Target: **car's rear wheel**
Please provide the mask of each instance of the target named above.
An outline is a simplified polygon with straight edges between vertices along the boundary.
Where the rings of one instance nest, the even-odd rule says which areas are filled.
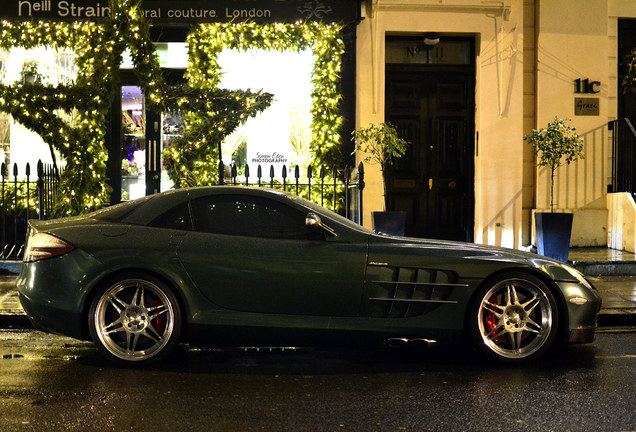
[[[130,274],[107,283],[95,297],[89,310],[89,329],[92,339],[104,355],[114,361],[129,364],[143,364],[159,360],[171,352],[178,341],[181,328],[181,314],[179,304],[171,290],[161,281],[148,275]]]
[[[531,275],[523,273],[508,273],[493,280],[478,292],[471,307],[470,330],[473,341],[478,350],[490,357],[507,362],[521,362],[533,360],[542,355],[553,343],[557,334],[559,318],[557,305],[553,295],[545,283]]]

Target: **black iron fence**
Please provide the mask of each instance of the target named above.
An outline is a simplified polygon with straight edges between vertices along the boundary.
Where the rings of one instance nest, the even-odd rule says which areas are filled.
[[[608,123],[608,128],[612,133],[612,183],[609,188],[609,192],[628,192],[634,194],[636,193],[636,131],[628,118],[623,118]]]
[[[326,208],[333,210],[358,224],[362,224],[362,194],[364,187],[364,167],[361,162],[355,169],[348,166],[341,170],[320,168],[316,174],[313,167],[309,166],[306,172],[301,174],[300,167],[296,166],[291,173],[284,166],[277,177],[273,165],[269,168],[268,175],[263,175],[263,169],[259,164],[255,174],[251,174],[249,165],[239,169],[236,165],[226,166],[219,162],[219,184],[265,187],[287,191],[306,198]],[[26,165],[24,172],[19,172],[18,165],[14,164],[10,173],[5,163],[1,165],[0,227],[1,247],[0,260],[21,259],[24,247],[28,220],[34,218],[43,220],[51,217],[59,182],[59,173],[53,165],[44,165],[40,160],[37,167],[36,178],[32,176],[30,164]]]
[[[44,165],[40,160],[37,165],[36,178],[32,176],[30,164],[26,165],[24,172],[19,171],[17,164],[14,164],[10,173],[7,165],[3,162],[0,168],[1,185],[0,208],[0,232],[1,248],[0,259],[6,260],[13,259],[21,259],[23,251],[28,218],[48,219],[51,215],[54,202],[54,197],[57,192],[59,181],[59,173],[53,165]]]
[[[219,165],[219,185],[249,186],[266,187],[286,191],[308,199],[324,207],[334,211],[361,225],[363,221],[362,211],[363,205],[362,193],[365,185],[364,180],[364,166],[361,162],[355,169],[347,166],[342,170],[333,169],[329,171],[322,167],[315,174],[313,166],[308,166],[306,172],[302,173],[299,166],[295,166],[291,174],[285,165],[280,172],[280,176],[276,175],[274,166],[270,165],[268,173],[264,175],[262,166],[258,165],[254,174],[248,164],[241,168],[234,164],[227,166],[220,160]]]

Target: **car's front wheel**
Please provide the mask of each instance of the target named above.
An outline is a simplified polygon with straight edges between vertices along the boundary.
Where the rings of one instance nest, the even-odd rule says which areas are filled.
[[[478,292],[472,305],[469,325],[473,342],[480,351],[490,357],[509,362],[521,362],[535,359],[543,354],[553,343],[557,333],[559,318],[557,305],[553,295],[544,282],[534,276],[523,273],[508,273],[493,280]]]
[[[106,284],[95,297],[89,309],[89,331],[94,342],[102,353],[112,360],[128,364],[143,364],[156,361],[166,356],[175,346],[179,339],[181,327],[181,314],[179,304],[171,290],[161,280],[142,274],[128,274]]]

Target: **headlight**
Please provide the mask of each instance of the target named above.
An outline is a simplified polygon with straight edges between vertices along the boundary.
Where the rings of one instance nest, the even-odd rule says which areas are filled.
[[[574,268],[569,266],[570,265],[563,265],[563,268],[574,277],[583,285],[587,288],[592,290],[596,290],[593,287],[587,280],[583,274]]]

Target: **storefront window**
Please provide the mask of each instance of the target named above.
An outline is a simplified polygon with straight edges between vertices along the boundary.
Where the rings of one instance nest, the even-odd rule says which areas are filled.
[[[167,172],[163,167],[163,152],[171,145],[173,140],[183,134],[183,118],[181,114],[164,112],[157,116],[147,112],[141,88],[137,86],[122,86],[121,92],[122,114],[121,173],[122,178],[121,187],[121,200],[130,200],[146,196],[149,190],[154,193],[154,188],[158,187],[158,191],[165,191],[173,188],[173,183],[169,178]],[[158,156],[160,165],[155,162]],[[155,122],[157,122],[157,130],[155,131]]]
[[[146,169],[145,165],[146,153],[146,120],[143,95],[140,88],[136,86],[123,86],[121,95],[122,107],[122,129],[123,133],[122,152],[122,200],[136,199],[145,196],[146,186],[145,188]]]
[[[173,113],[163,112],[159,114],[146,109],[144,96],[140,87],[136,85],[122,85],[121,90],[122,136],[121,147],[121,200],[130,200],[142,197],[148,194],[172,189],[173,184],[163,166],[163,152],[172,144],[173,140],[183,134],[183,116],[179,113]],[[188,52],[186,43],[171,42],[167,43],[155,43],[155,51],[159,58],[160,66],[167,69],[183,69],[187,68]],[[129,52],[125,51],[121,68],[125,70],[135,68]]]
[[[314,64],[312,51],[270,51],[253,49],[249,51],[223,50],[217,58],[222,74],[219,87],[232,90],[260,90],[274,95],[274,101],[268,109],[247,121],[225,139],[221,146],[222,158],[226,165],[236,164],[240,175],[244,174],[245,166],[249,164],[254,177],[258,164],[262,166],[264,175],[269,177],[269,169],[273,164],[276,177],[281,178],[283,166],[292,167],[298,164],[304,174],[310,161],[312,88],[311,76]],[[123,85],[121,89],[122,117],[121,172],[121,200],[134,199],[148,194],[171,189],[173,185],[163,165],[163,153],[183,131],[183,118],[180,113],[165,113],[156,114],[146,109],[141,88],[135,85]],[[186,43],[156,43],[155,47],[162,67],[169,69],[186,69],[188,56]],[[134,65],[129,55],[125,54],[122,69],[132,69]]]
[[[45,46],[28,49],[16,47],[8,50],[0,48],[0,82],[5,85],[11,86],[19,84],[36,83],[54,86],[72,84],[76,78],[75,53],[69,50],[60,50]],[[19,175],[23,177],[26,164],[30,163],[33,170],[39,159],[46,163],[52,163],[53,159],[49,146],[36,134],[13,120],[9,114],[0,112],[0,162],[18,165]],[[66,122],[72,124],[76,119],[78,113],[59,110],[55,113]],[[65,165],[59,154],[54,152],[58,166]]]
[[[310,112],[312,87],[311,78],[314,60],[311,51],[288,51],[280,52],[254,49],[249,51],[225,50],[219,54],[218,61],[223,73],[220,87],[233,90],[240,89],[262,90],[274,95],[274,101],[270,107],[255,117],[249,119],[222,143],[222,157],[225,164],[236,163],[240,169],[248,164],[254,174],[258,165],[262,166],[265,175],[269,175],[269,167],[273,164],[277,178],[281,176],[283,166],[299,165],[304,173],[310,161],[309,145],[311,141],[311,116]]]

